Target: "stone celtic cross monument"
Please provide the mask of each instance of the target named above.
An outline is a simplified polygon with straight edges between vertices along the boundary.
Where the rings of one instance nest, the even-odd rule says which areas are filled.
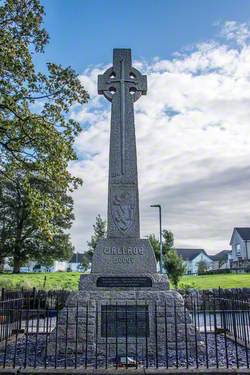
[[[139,219],[138,184],[137,173],[136,147],[134,121],[134,113],[133,104],[142,94],[146,94],[147,86],[146,76],[142,76],[136,69],[131,67],[131,51],[128,49],[115,49],[113,59],[113,67],[109,68],[103,75],[99,75],[98,80],[98,93],[104,95],[112,104],[111,123],[109,171],[109,187],[108,210],[108,238],[140,238]]]
[[[112,110],[111,118],[108,195],[108,225],[107,238],[99,241],[93,256],[91,274],[81,274],[79,293],[72,293],[61,313],[57,328],[57,333],[53,333],[50,338],[51,351],[55,346],[55,336],[59,337],[58,352],[65,353],[65,336],[67,336],[67,350],[71,352],[87,353],[94,356],[98,355],[99,359],[107,358],[107,349],[109,358],[119,355],[132,355],[136,354],[143,357],[146,349],[149,356],[154,357],[156,349],[158,354],[164,356],[165,352],[162,342],[167,342],[168,348],[175,348],[178,337],[180,347],[184,345],[184,311],[183,300],[179,293],[170,289],[167,277],[157,273],[156,260],[154,252],[148,240],[140,238],[138,185],[135,128],[134,119],[134,102],[147,93],[147,78],[131,66],[131,49],[114,49],[113,56],[113,66],[103,74],[98,76],[98,93],[105,96],[111,103]],[[190,322],[187,323],[189,339],[191,343],[194,337],[194,331]],[[178,325],[175,323],[178,316]]]
[[[154,253],[148,241],[140,239],[139,208],[138,188],[137,165],[136,146],[133,103],[140,98],[141,95],[145,95],[147,90],[147,79],[139,71],[132,67],[131,60],[131,49],[114,49],[113,62],[113,66],[106,71],[103,75],[98,75],[98,93],[104,95],[112,104],[110,142],[109,171],[108,202],[108,218],[107,239],[99,242],[93,259],[92,270],[93,273],[112,274],[133,274],[149,272],[156,273],[156,262]]]

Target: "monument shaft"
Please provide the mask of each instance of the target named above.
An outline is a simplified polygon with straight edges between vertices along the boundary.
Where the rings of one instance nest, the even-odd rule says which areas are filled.
[[[142,76],[131,64],[131,49],[114,49],[113,56],[113,66],[107,70],[104,74],[98,76],[98,93],[104,95],[108,100],[112,102],[110,142],[109,169],[108,210],[108,238],[140,238],[139,217],[139,207],[138,188],[136,147],[133,104],[142,94],[146,94],[146,76]]]

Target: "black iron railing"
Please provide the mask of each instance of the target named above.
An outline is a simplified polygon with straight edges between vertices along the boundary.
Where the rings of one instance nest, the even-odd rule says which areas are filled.
[[[143,301],[137,301],[131,306],[130,302],[119,305],[112,303],[100,304],[100,301],[89,301],[81,305],[77,304],[73,307],[63,307],[59,303],[47,304],[41,307],[39,303],[29,306],[22,299],[8,300],[0,302],[0,367],[37,368],[41,367],[68,368],[105,368],[116,367],[197,368],[228,368],[232,367],[243,368],[249,368],[250,352],[250,312],[248,302],[235,299],[223,298],[219,302],[217,297],[200,299],[188,296],[183,306],[177,305],[170,306],[166,304]]]

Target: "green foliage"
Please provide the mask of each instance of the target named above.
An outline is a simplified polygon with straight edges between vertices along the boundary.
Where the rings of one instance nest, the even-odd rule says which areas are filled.
[[[81,264],[83,268],[83,271],[86,272],[89,267],[90,263],[92,262],[92,258],[96,248],[97,242],[102,239],[106,237],[107,230],[106,225],[106,221],[102,219],[100,213],[96,218],[96,223],[93,225],[94,233],[91,237],[90,241],[87,242],[88,247],[89,249],[84,254],[82,258],[82,262]]]
[[[91,254],[88,252],[87,252],[83,254],[81,265],[82,265],[83,272],[86,272],[88,270],[89,266],[90,263],[92,258],[92,254]]]
[[[172,232],[167,230],[163,230],[162,234],[163,240],[163,265],[167,273],[169,278],[173,285],[177,288],[179,280],[185,271],[185,264],[182,259],[178,255],[173,247],[174,243],[174,237]],[[149,234],[148,238],[153,248],[157,261],[161,260],[160,259],[160,241],[156,238],[154,234]]]
[[[57,231],[53,218],[64,213],[64,207],[61,200],[61,194],[69,189],[74,190],[82,182],[77,178],[71,175],[67,168],[69,162],[76,159],[76,155],[73,149],[73,141],[80,131],[79,123],[70,118],[68,114],[72,105],[85,103],[88,99],[88,95],[74,70],[70,67],[65,68],[52,62],[47,63],[47,73],[36,72],[33,60],[37,53],[42,53],[49,39],[48,33],[43,27],[44,8],[38,0],[6,0],[0,4],[0,78],[0,173],[13,180],[12,168],[8,168],[10,164],[16,169],[26,171],[23,186],[30,202],[29,207],[30,212],[36,224],[48,237],[52,237]],[[50,184],[54,193],[52,198],[48,191],[42,191],[35,185],[31,183],[31,178],[34,174]]]
[[[49,239],[33,219],[31,212],[31,208],[32,204],[25,188],[25,172],[22,170],[16,170],[13,180],[9,180],[5,175],[0,176],[0,239],[1,253],[11,258],[13,262],[14,272],[19,272],[21,266],[30,260],[35,260],[44,265],[51,265],[54,259],[62,260],[67,259],[72,255],[73,248],[70,242],[70,236],[64,232],[70,228],[74,217],[72,212],[73,210],[73,199],[65,193],[61,191],[61,203],[64,208],[61,212],[48,218],[49,222],[53,225],[55,234]],[[34,187],[42,192],[49,194],[52,199],[57,192],[54,191],[54,186],[40,178],[36,177],[32,177],[29,182],[30,186]]]
[[[179,281],[181,277],[185,273],[185,269],[186,267],[184,262],[182,258],[177,254],[175,249],[170,249],[166,255],[163,259],[164,267],[168,275],[170,280],[174,286],[176,288],[177,288]]]
[[[88,253],[90,257],[91,259],[96,248],[97,242],[102,239],[106,237],[106,231],[107,233],[106,225],[106,221],[101,218],[100,214],[98,214],[98,216],[96,218],[96,223],[93,225],[94,233],[91,237],[91,241],[87,242],[89,249],[87,253]]]
[[[152,247],[154,251],[156,258],[157,262],[161,261],[160,260],[160,241],[156,238],[154,234],[150,234],[148,237],[148,241],[149,240]]]
[[[207,275],[220,274],[224,274],[230,273],[234,272],[230,269],[213,269],[215,270],[211,269],[213,270],[208,270],[204,273]],[[250,268],[249,271],[248,271],[247,267],[245,270],[246,273],[249,272],[250,272]]]
[[[18,290],[22,288],[20,287],[25,287],[25,289],[30,289],[34,287],[38,289],[51,290],[65,289],[70,290],[77,290],[79,286],[80,272],[56,272],[52,273],[36,273],[14,274],[0,274],[0,289],[3,287],[7,289],[13,289]],[[46,283],[44,283],[44,278],[46,275]]]
[[[195,289],[195,284],[192,280],[191,282],[179,282],[178,284],[178,288],[182,290],[183,292],[187,292],[191,289]]]
[[[173,247],[174,241],[173,233],[172,232],[167,230],[163,230],[162,234],[163,240],[163,246],[162,253],[163,251],[163,256],[165,256],[169,250]],[[154,251],[156,258],[156,259],[159,263],[160,259],[160,242],[153,233],[148,236],[148,238]]]
[[[163,238],[163,255],[166,255],[168,251],[172,249],[174,245],[174,237],[172,232],[167,230],[163,230],[162,234]]]
[[[199,276],[200,275],[206,273],[207,269],[208,271],[208,266],[206,262],[204,260],[200,260],[198,264],[197,272]]]

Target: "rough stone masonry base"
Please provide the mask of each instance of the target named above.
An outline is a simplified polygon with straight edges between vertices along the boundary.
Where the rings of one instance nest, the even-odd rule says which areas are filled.
[[[116,357],[116,341],[114,337],[106,337],[102,333],[102,306],[112,305],[116,306],[130,306],[147,307],[148,317],[149,333],[146,339],[146,334],[138,335],[137,340],[135,345],[135,337],[128,336],[125,342],[125,337],[119,337],[118,342],[118,355],[125,355],[126,349],[128,355],[132,356],[136,354],[136,349],[138,357],[145,355],[145,343],[147,347],[148,358],[154,358],[157,345],[158,349],[158,356],[164,358],[165,354],[165,343],[167,338],[168,350],[175,350],[176,346],[176,338],[178,342],[178,350],[185,350],[185,337],[187,335],[190,349],[191,351],[195,343],[195,332],[189,316],[185,315],[183,300],[181,296],[178,292],[171,290],[164,291],[160,290],[148,290],[144,289],[126,290],[104,290],[82,291],[72,294],[69,298],[65,307],[61,312],[59,316],[57,335],[57,347],[58,353],[65,353],[65,338],[67,334],[67,353],[84,353],[86,346],[86,338],[88,346],[88,358],[95,357],[96,353],[96,342],[98,346],[98,360],[101,361],[105,356],[107,344],[108,346],[108,358]],[[50,337],[49,348],[48,352],[54,353],[56,336],[54,331]],[[86,334],[86,320],[88,320],[87,325],[87,337]],[[160,345],[155,344],[157,339]],[[127,341],[127,349],[124,347]]]

